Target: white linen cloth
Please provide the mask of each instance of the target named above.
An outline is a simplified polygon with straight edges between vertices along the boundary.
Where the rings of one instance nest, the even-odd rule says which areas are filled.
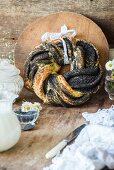
[[[44,170],[100,170],[104,167],[106,166],[110,169],[114,168],[114,119],[113,120],[114,114],[114,106],[112,106],[112,107],[108,109],[98,110],[99,111],[93,114],[87,113],[87,112],[82,114],[90,124],[85,127],[80,133],[73,144],[65,148],[62,154],[58,154],[55,158],[52,159],[52,164],[48,167],[44,168]],[[101,117],[100,115],[101,112]]]

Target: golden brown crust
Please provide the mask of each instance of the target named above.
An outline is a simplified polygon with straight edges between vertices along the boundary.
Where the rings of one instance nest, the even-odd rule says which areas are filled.
[[[41,99],[46,103],[48,103],[48,99],[47,99],[45,94],[44,91],[43,86],[44,88],[44,82],[51,73],[55,73],[59,71],[60,70],[60,66],[55,63],[55,64],[46,65],[42,68],[39,70],[38,71],[36,74],[36,75],[34,79],[34,83],[33,87],[34,91],[35,92],[38,97],[39,95],[40,100]]]
[[[33,91],[32,85],[32,81],[28,80],[30,79],[25,78],[24,80],[24,84],[27,89],[31,91]]]
[[[57,78],[58,81],[61,85],[63,87],[73,96],[76,97],[80,97],[84,94],[76,90],[73,90],[70,85],[66,82],[65,78],[61,75],[58,75]]]

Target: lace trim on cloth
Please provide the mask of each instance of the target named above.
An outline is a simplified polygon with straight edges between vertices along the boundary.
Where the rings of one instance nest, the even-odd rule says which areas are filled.
[[[106,126],[113,127],[114,125],[114,105],[113,105],[108,109],[100,109],[95,113],[90,113],[86,112],[82,113],[82,115],[85,119],[85,120],[91,124],[97,124]]]

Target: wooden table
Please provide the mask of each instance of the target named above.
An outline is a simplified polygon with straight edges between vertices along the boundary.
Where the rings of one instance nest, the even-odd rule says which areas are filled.
[[[61,140],[65,137],[73,130],[84,122],[83,117],[82,119],[81,113],[86,111],[90,112],[94,112],[98,110],[96,109],[103,108],[107,108],[111,106],[114,102],[110,101],[108,98],[108,96],[104,90],[103,88],[99,93],[93,96],[91,100],[82,106],[72,108],[54,107],[50,105],[46,105],[42,104],[43,110],[42,110],[36,126],[34,130],[25,132],[22,132],[22,135],[17,145],[8,151],[0,154],[0,170],[42,170],[44,166],[50,165],[51,161],[52,160],[46,160],[45,157],[46,152]],[[33,94],[25,89],[24,89],[21,95],[19,100],[15,103],[15,107],[16,106],[20,105],[22,100],[24,99],[28,101],[38,101],[38,98]]]
[[[62,139],[70,132],[83,122],[83,120],[81,116],[81,112],[88,111],[94,112],[99,108],[104,108],[110,107],[113,102],[109,101],[108,96],[104,91],[102,91],[94,96],[92,100],[82,106],[74,108],[62,108],[60,107],[56,108],[51,106],[43,105],[43,109],[39,118],[38,123],[34,131],[23,132],[21,138],[19,142],[15,147],[8,151],[0,154],[0,170],[40,170],[46,165],[50,164],[51,160],[46,160],[44,156],[47,151]],[[57,0],[53,1],[47,0],[40,1],[34,0],[23,1],[17,0],[19,1],[11,0],[13,1],[6,0],[4,1],[0,0],[0,30],[0,41],[1,53],[5,51],[7,56],[9,51],[14,48],[16,42],[18,37],[24,28],[30,23],[37,18],[41,16],[55,12],[62,11],[66,11],[77,12],[83,14],[87,16],[96,22],[101,27],[103,31],[106,35],[110,44],[114,44],[114,35],[113,31],[114,23],[114,0],[95,0],[97,1],[91,0],[80,0],[69,0],[71,1],[62,0],[61,2]],[[30,101],[37,101],[37,98],[29,92],[24,89],[20,99],[16,104],[18,106],[23,98]],[[3,45],[6,44],[6,47]],[[7,47],[10,46],[10,48]]]

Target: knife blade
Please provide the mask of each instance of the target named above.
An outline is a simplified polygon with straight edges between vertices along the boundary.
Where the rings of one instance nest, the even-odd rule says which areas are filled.
[[[52,158],[57,155],[58,151],[59,152],[66,146],[76,138],[77,138],[77,137],[81,131],[86,125],[87,124],[83,124],[77,128],[72,132],[64,139],[58,144],[48,152],[47,153],[45,156],[47,160],[48,159]]]

